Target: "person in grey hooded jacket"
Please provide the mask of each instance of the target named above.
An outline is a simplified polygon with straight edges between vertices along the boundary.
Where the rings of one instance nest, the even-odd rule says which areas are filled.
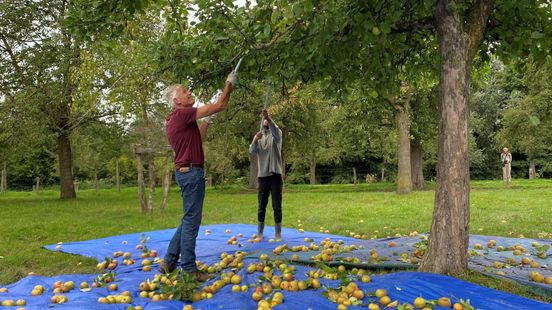
[[[282,198],[282,158],[281,154],[282,142],[282,132],[269,116],[267,110],[263,109],[262,113],[263,117],[261,130],[255,136],[249,148],[250,154],[257,156],[259,189],[258,192],[258,238],[262,240],[265,221],[266,208],[268,204],[268,197],[272,196],[272,207],[274,212],[275,228],[275,239],[281,239],[282,217],[282,210],[281,206]]]

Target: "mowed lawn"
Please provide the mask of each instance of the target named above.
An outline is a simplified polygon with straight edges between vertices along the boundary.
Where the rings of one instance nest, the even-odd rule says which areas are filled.
[[[140,214],[136,188],[126,188],[118,192],[114,190],[82,190],[78,192],[78,199],[74,201],[59,201],[57,191],[25,192],[9,192],[0,195],[0,284],[12,283],[24,277],[30,272],[42,275],[81,273],[96,273],[96,262],[92,259],[44,250],[42,246],[59,242],[78,241],[116,235],[177,227],[182,211],[178,187],[172,187],[167,208],[162,215],[158,210],[161,192],[158,188],[154,213],[150,215]],[[407,234],[413,231],[428,232],[431,223],[434,195],[433,184],[428,185],[429,189],[406,195],[395,194],[393,184],[360,184],[357,189],[352,185],[286,185],[283,200],[284,227],[296,227],[300,220],[305,230],[318,231],[323,227],[333,234],[347,235],[351,232],[376,237],[384,237],[399,234]],[[552,180],[516,180],[506,189],[501,181],[474,181],[471,185],[471,233],[498,236],[551,237],[552,231]],[[208,188],[205,201],[203,224],[228,223],[256,223],[257,192],[236,187],[226,187],[221,189]],[[469,273],[464,279],[531,297],[530,293],[510,284]],[[274,225],[270,206],[267,215],[267,225]]]

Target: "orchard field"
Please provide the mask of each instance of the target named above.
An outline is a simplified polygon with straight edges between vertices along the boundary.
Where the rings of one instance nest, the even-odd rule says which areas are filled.
[[[3,232],[0,236],[0,284],[12,283],[24,277],[30,272],[42,275],[50,275],[80,273],[96,273],[96,262],[92,259],[45,250],[41,246],[61,242],[86,240],[116,235],[176,227],[181,215],[180,199],[177,187],[171,189],[167,208],[162,215],[156,208],[151,216],[140,213],[136,188],[128,187],[118,192],[114,190],[80,190],[78,200],[60,202],[57,189],[34,192],[10,192],[0,195],[0,226]],[[434,196],[433,185],[429,183],[428,190],[415,192],[409,195],[397,195],[392,183],[349,185],[286,185],[283,198],[284,227],[297,227],[299,221],[305,230],[318,232],[322,228],[333,234],[346,235],[353,232],[379,238],[414,232],[428,232],[432,214]],[[552,180],[515,180],[508,189],[499,181],[472,181],[471,186],[471,212],[470,233],[475,234],[511,237],[552,238],[552,224],[549,218],[552,198]],[[256,224],[256,192],[235,186],[207,189],[203,219],[203,224],[237,223]],[[536,295],[514,284],[490,278],[475,272],[469,272],[461,277],[466,280],[532,298],[552,302],[552,299]],[[267,225],[272,222],[271,212],[267,212]]]

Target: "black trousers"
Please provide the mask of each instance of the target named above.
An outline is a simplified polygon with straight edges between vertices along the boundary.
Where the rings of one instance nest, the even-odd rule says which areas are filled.
[[[274,211],[274,215],[275,223],[282,223],[282,211],[281,207],[282,195],[282,187],[283,183],[281,174],[274,174],[267,177],[258,177],[259,184],[258,199],[258,222],[264,222],[265,220],[266,208],[268,204],[269,194],[272,198],[272,207]]]

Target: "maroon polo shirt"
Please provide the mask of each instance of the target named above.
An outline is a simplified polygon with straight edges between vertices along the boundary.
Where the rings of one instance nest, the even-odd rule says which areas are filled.
[[[203,154],[201,135],[196,120],[196,108],[190,107],[184,108],[177,108],[166,118],[166,133],[170,144],[175,153],[175,166],[180,167],[185,164],[204,164],[204,152]]]

